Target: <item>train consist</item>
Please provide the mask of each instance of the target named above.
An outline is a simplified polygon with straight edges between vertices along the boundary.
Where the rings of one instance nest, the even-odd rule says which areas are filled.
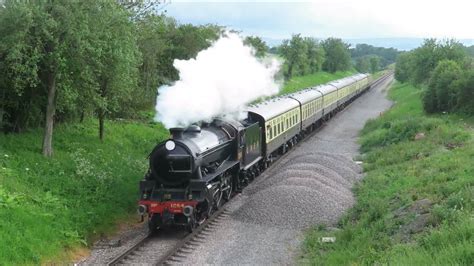
[[[148,215],[148,224],[151,231],[166,225],[180,225],[191,231],[231,198],[234,192],[240,191],[271,164],[274,159],[285,153],[306,135],[343,108],[360,94],[369,88],[372,83],[371,75],[359,74],[280,97],[271,99],[249,107],[246,119],[240,121],[228,119],[216,119],[210,123],[202,123],[184,128],[170,128],[171,138],[157,145],[150,154],[148,172],[140,183],[141,197],[138,210],[142,217]]]

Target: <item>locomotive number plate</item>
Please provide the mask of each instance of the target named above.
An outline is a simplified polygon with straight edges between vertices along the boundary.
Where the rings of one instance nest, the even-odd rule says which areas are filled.
[[[184,206],[184,204],[180,203],[173,203],[169,206],[172,208],[183,208]]]

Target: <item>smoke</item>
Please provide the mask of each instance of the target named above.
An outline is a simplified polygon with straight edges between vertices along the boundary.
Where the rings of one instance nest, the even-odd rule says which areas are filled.
[[[236,116],[244,109],[247,104],[259,98],[276,94],[281,86],[275,82],[274,77],[282,64],[275,59],[268,59],[263,62],[254,57],[252,48],[244,45],[242,40],[237,34],[227,33],[215,42],[210,47],[198,53],[197,57],[189,60],[175,60],[173,65],[179,71],[180,79],[170,86],[160,87],[157,99],[155,120],[160,121],[168,128],[175,127],[183,127],[199,121],[208,121],[217,116]]]

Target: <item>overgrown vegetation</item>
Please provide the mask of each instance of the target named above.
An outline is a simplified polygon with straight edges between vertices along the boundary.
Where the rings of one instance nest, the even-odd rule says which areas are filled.
[[[396,79],[402,82],[408,82],[424,88],[423,97],[423,109],[429,113],[450,112],[458,112],[474,114],[474,71],[474,58],[468,55],[469,49],[465,47],[460,43],[454,40],[448,40],[439,42],[435,39],[426,39],[422,46],[410,52],[402,54],[398,57],[395,72]]]
[[[89,119],[83,123],[58,125],[55,136],[55,157],[46,160],[40,153],[41,130],[34,130],[29,133],[0,135],[0,265],[37,264],[51,260],[68,260],[67,256],[58,259],[58,254],[62,254],[64,250],[81,246],[90,240],[92,236],[112,230],[117,220],[126,218],[134,211],[138,197],[137,183],[142,178],[147,165],[147,156],[153,146],[168,136],[167,131],[159,125],[125,121],[110,121],[107,126],[110,130],[106,142],[101,142],[96,135],[96,123]]]
[[[379,118],[368,122],[362,132],[361,140],[366,177],[355,188],[357,203],[340,222],[340,231],[321,227],[310,231],[305,242],[304,263],[323,265],[380,264],[413,265],[472,265],[474,261],[474,250],[472,246],[474,239],[474,223],[473,219],[474,197],[474,120],[470,117],[455,115],[436,115],[428,116],[422,111],[421,90],[411,85],[398,83],[390,91],[390,96],[397,104]],[[336,236],[336,243],[321,243],[321,236]]]

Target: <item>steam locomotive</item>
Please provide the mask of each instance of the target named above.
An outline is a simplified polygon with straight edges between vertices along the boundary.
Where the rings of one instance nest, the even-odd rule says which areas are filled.
[[[241,121],[230,119],[216,119],[209,123],[204,122],[199,125],[192,125],[187,128],[170,128],[171,138],[157,145],[149,155],[149,169],[140,185],[141,197],[138,210],[142,217],[148,215],[148,224],[151,231],[167,225],[175,225],[182,226],[190,232],[232,197],[233,193],[240,191],[271,164],[279,156],[285,153],[306,135],[343,108],[355,98],[370,87],[372,80],[371,76],[366,74],[357,74],[352,76],[252,105],[247,109],[247,117]]]

